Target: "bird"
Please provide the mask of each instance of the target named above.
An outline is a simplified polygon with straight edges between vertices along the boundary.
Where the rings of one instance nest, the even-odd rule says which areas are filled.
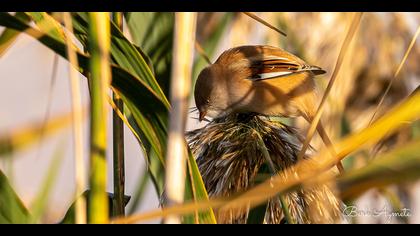
[[[296,117],[303,117],[307,122],[311,123],[317,111],[318,95],[314,78],[318,75],[327,73],[321,67],[308,64],[298,57],[280,48],[267,45],[245,45],[228,49],[221,54],[214,63],[204,68],[199,74],[195,84],[194,97],[199,114],[198,121],[204,120],[206,116],[213,118],[224,116],[234,113],[255,113],[267,116]],[[317,128],[318,133],[327,147],[333,146],[321,122],[319,122]],[[339,162],[337,168],[342,172],[344,167]]]

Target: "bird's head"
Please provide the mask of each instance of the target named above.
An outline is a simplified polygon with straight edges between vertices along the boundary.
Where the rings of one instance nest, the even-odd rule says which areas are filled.
[[[217,117],[222,113],[225,108],[224,104],[226,99],[224,99],[225,94],[222,92],[221,85],[223,82],[222,78],[223,74],[221,69],[218,65],[214,64],[210,66],[203,69],[200,73],[197,79],[195,86],[194,95],[196,106],[199,112],[199,121],[202,121],[206,116],[213,117]]]

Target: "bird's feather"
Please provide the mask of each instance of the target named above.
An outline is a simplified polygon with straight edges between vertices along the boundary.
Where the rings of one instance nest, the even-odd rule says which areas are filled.
[[[275,59],[269,58],[271,59],[254,60],[250,62],[249,68],[251,72],[251,76],[248,79],[256,81],[263,80],[280,78],[286,76],[296,73],[300,73],[308,71],[312,72],[316,75],[326,73],[320,67],[307,65],[308,64],[301,64],[297,61],[293,60],[286,60],[283,58],[279,58]]]
[[[248,79],[255,81],[280,78],[296,73],[302,73],[300,72],[310,71],[316,75],[325,73],[325,71],[318,67],[309,65],[298,57],[279,48],[263,45],[256,45],[254,46],[241,46],[225,51],[218,59],[216,63],[224,64],[237,71],[242,71],[246,70],[250,72]]]

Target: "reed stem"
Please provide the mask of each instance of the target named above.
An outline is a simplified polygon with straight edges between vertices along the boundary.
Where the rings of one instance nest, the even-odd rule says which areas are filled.
[[[119,216],[125,215],[125,205],[124,201],[125,187],[125,178],[124,143],[124,130],[123,121],[119,117],[116,111],[113,111],[113,166],[114,170],[113,174],[114,186],[114,198],[115,196],[113,207],[114,205],[114,215]],[[113,20],[122,32],[123,30],[123,14],[120,12],[113,12]],[[121,113],[124,113],[124,107],[122,99],[113,90],[113,100],[116,106]]]
[[[91,117],[90,122],[90,182],[91,194],[89,197],[89,212],[88,219],[89,223],[104,223],[108,222],[108,211],[109,213],[108,197],[106,192],[107,174],[106,155],[107,133],[106,127],[107,121],[106,95],[109,88],[111,77],[109,62],[110,34],[110,29],[109,14],[106,12],[93,12],[89,14],[89,21],[90,39],[89,44],[91,51],[90,69],[91,75],[91,100],[90,113]]]
[[[191,88],[191,72],[192,68],[195,37],[196,13],[188,12],[183,13],[175,13],[175,23],[174,42],[173,46],[174,50],[171,84],[171,104],[172,108],[170,117],[168,141],[166,158],[167,168],[165,180],[168,205],[179,204],[184,201],[185,186],[187,159],[187,152],[184,135],[188,110],[188,99]],[[165,218],[165,223],[181,223],[181,216],[173,215]]]
[[[86,213],[86,200],[83,194],[86,179],[85,174],[83,151],[83,126],[82,122],[83,118],[82,113],[82,108],[80,79],[76,70],[78,66],[77,54],[72,47],[72,43],[70,35],[66,35],[67,52],[67,56],[70,63],[69,69],[71,89],[71,93],[73,116],[73,137],[75,157],[76,194],[75,211],[75,224],[86,224],[87,220]],[[64,12],[63,17],[64,23],[69,33],[73,35],[72,19],[69,12]]]
[[[263,155],[270,170],[272,176],[273,176],[277,175],[278,171],[273,162],[271,158],[264,142],[261,136],[256,132],[254,133],[258,136],[257,141]],[[280,202],[285,218],[289,224],[295,224],[295,220],[292,218],[287,204],[283,196],[278,194],[278,198]]]

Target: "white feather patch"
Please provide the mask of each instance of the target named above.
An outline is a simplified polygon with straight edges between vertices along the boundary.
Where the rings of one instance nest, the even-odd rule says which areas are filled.
[[[274,78],[283,76],[291,74],[295,73],[294,72],[288,71],[284,71],[282,72],[271,72],[258,74],[259,77],[251,78],[251,80],[262,80]]]
[[[279,60],[290,61],[290,60],[289,58],[274,56],[264,56],[263,60],[265,61],[266,60]]]

